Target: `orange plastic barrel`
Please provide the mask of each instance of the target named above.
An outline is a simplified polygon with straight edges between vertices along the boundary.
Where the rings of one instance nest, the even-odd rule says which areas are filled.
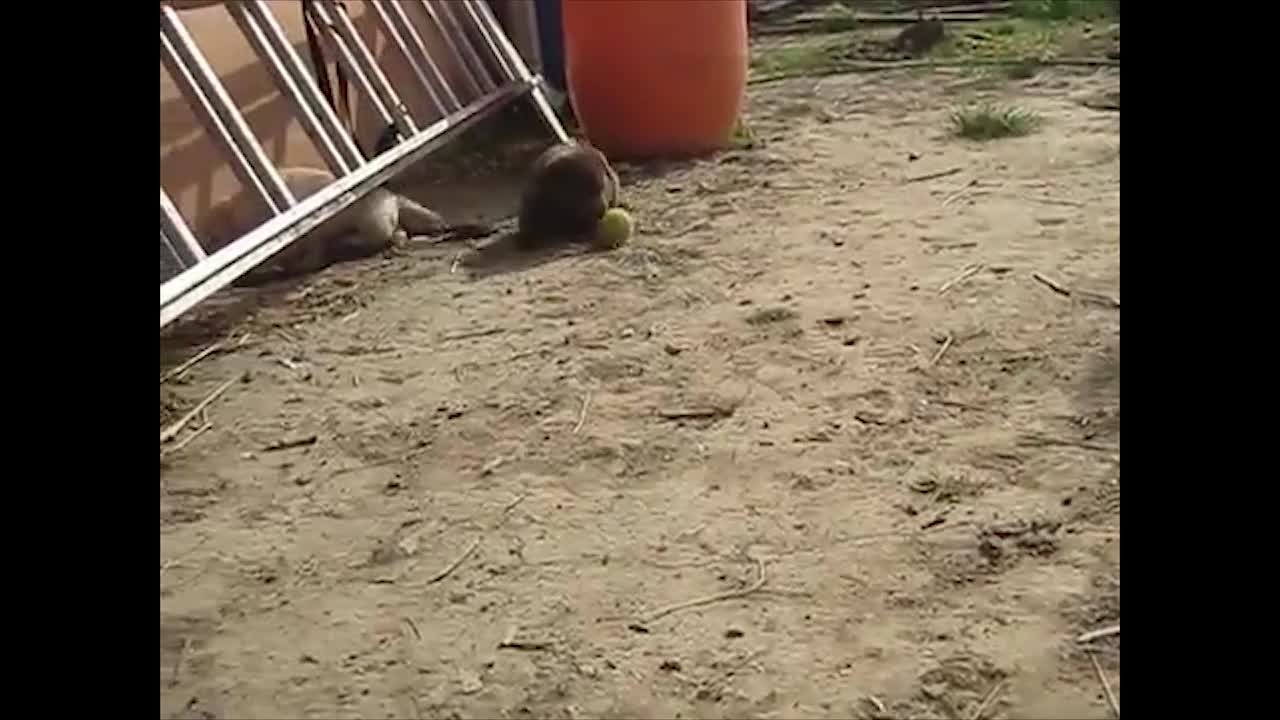
[[[745,0],[563,0],[562,12],[567,85],[575,113],[588,140],[612,159],[699,155],[725,147],[732,135],[744,97],[748,60],[747,14]]]

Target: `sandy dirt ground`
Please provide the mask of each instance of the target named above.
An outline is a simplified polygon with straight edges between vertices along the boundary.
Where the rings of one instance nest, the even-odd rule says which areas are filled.
[[[230,378],[240,378],[192,424],[209,429],[162,460],[160,503],[160,689],[162,717],[581,717],[1109,718],[1095,662],[1076,636],[1119,621],[1119,113],[1086,108],[1081,99],[1119,87],[1118,70],[1043,73],[1028,81],[991,83],[959,73],[885,73],[787,81],[752,88],[748,117],[762,147],[656,170],[621,168],[640,234],[617,252],[542,257],[519,263],[444,246],[339,266],[251,301],[211,306],[162,341],[162,367],[172,367],[218,337],[248,338],[161,385],[162,427]],[[947,114],[956,104],[986,97],[1042,113],[1045,125],[1029,137],[978,143],[948,137]],[[431,196],[457,216],[491,213],[495,191],[480,183]],[[1119,635],[1087,645],[1118,697]]]

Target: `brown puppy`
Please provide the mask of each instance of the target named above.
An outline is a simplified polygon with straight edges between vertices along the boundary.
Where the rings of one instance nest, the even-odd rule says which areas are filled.
[[[922,13],[917,13],[919,19],[904,29],[896,36],[891,44],[891,49],[915,57],[925,54],[944,39],[946,34],[944,21],[938,17],[925,18]]]
[[[278,276],[313,273],[337,261],[370,256],[394,246],[401,246],[412,235],[435,235],[455,230],[438,214],[408,199],[379,187],[291,244],[245,275],[243,280],[248,284]],[[209,252],[217,251],[271,218],[259,200],[243,191],[213,206],[201,225],[201,236]],[[281,168],[281,177],[296,199],[300,201],[333,183],[336,177],[328,171],[314,168]]]
[[[576,141],[556,144],[542,153],[531,168],[521,200],[515,244],[524,249],[531,249],[561,241],[575,241],[587,239],[594,233],[598,222],[607,209],[617,204],[619,188],[618,176],[602,153],[588,144]]]

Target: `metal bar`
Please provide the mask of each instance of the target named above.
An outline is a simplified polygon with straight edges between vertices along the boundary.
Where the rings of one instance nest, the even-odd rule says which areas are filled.
[[[544,74],[545,60],[540,40],[540,33],[537,20],[538,16],[536,2],[519,2],[508,4],[513,13],[521,13],[524,17],[518,18],[530,32],[527,36],[523,33],[517,34],[514,29],[506,34],[519,51],[526,64],[538,74]]]
[[[455,110],[463,107],[461,102],[427,49],[417,29],[408,18],[400,3],[387,0],[374,0],[374,9],[383,23],[393,25],[398,32],[392,32],[402,45],[403,50],[408,58],[415,57],[412,53],[416,51],[416,58],[424,62],[438,84],[443,90],[445,97]],[[451,111],[442,106],[438,98],[433,96],[442,115],[446,115]],[[421,66],[416,64],[410,58],[410,62],[421,75]]]
[[[530,89],[527,83],[512,83],[471,103],[460,111],[425,128],[415,136],[377,157],[358,170],[305,199],[287,213],[273,218],[247,234],[209,256],[205,261],[160,286],[160,324],[162,328],[180,315],[353,203],[394,175],[407,169],[444,141],[448,133],[460,132],[505,103]]]
[[[169,41],[168,51],[174,53],[174,59],[191,73],[193,79],[228,132],[233,143],[241,151],[251,173],[258,178],[261,189],[265,191],[269,207],[278,212],[294,205],[296,201],[267,157],[263,149],[250,130],[228,94],[172,8],[166,5],[160,5],[161,38]]]
[[[515,73],[515,79],[531,84],[531,96],[544,122],[559,142],[567,142],[571,139],[568,134],[546,95],[542,77],[530,71],[519,52],[501,28],[487,3],[476,0],[463,0],[466,7],[481,28],[494,51],[498,57],[506,57]],[[499,47],[492,47],[495,39]]]
[[[191,232],[175,206],[162,187],[160,193],[160,227],[162,235],[168,239],[180,260],[187,261],[187,259],[176,252],[176,246],[180,244],[191,257],[192,264],[204,260],[207,256],[203,248]]]
[[[454,2],[445,2],[440,4],[438,13],[435,5],[428,0],[420,0],[429,13],[440,27],[442,33],[447,39],[453,52],[462,59],[464,65],[469,65],[470,69],[479,80],[479,86],[482,92],[490,91],[496,84],[483,60],[479,56],[453,12]],[[441,23],[440,17],[445,18],[445,23]]]
[[[474,97],[485,93],[485,87],[481,85],[454,38],[444,26],[439,15],[428,0],[418,0],[418,4],[439,33],[452,56],[459,61],[459,65],[468,86],[468,90]]]
[[[245,0],[237,3],[228,3],[228,7],[243,7],[253,18],[269,43],[273,48],[316,116],[325,132],[330,137],[349,168],[357,168],[365,162],[364,156],[340,121],[334,109],[323,96],[317,83],[287,37],[276,19],[261,0]]]
[[[517,74],[515,67],[506,56],[486,21],[491,19],[499,34],[505,39],[505,32],[501,29],[501,25],[494,17],[478,14],[474,3],[469,0],[461,0],[460,4],[465,13],[464,17],[468,17],[479,32],[490,52],[490,56],[498,62],[499,68],[506,80],[524,79]]]
[[[321,34],[335,52],[337,60],[354,79],[360,90],[362,95],[371,105],[378,116],[385,125],[394,124],[399,125],[374,89],[369,79],[360,68],[347,44],[336,32],[336,27],[322,5],[316,3],[309,6],[313,9]],[[323,72],[322,68],[317,68],[317,72]]]
[[[162,251],[167,251],[169,255],[177,266],[179,273],[188,268],[195,263],[187,258],[177,249],[177,245],[168,237],[167,237],[162,229],[160,232],[160,243]]]
[[[417,132],[418,128],[407,108],[390,84],[343,7],[332,0],[316,0],[315,6],[318,11],[328,14],[331,26],[353,51],[353,58],[361,67],[371,86],[391,113],[393,122],[399,131],[407,137]]]
[[[233,140],[230,132],[214,110],[211,102],[198,85],[189,69],[183,64],[168,37],[161,33],[160,40],[161,60],[194,114],[203,126],[211,141],[224,152],[234,174],[247,191],[255,196],[272,212],[280,211],[261,179],[255,173],[241,149]]]
[[[309,104],[293,77],[284,65],[257,22],[244,5],[239,3],[226,3],[225,7],[255,52],[265,65],[283,94],[292,104],[298,115],[302,127],[331,171],[338,177],[347,174],[353,167],[338,149],[334,140],[324,128],[313,107]]]
[[[366,5],[374,14],[379,24],[387,36],[396,47],[421,85],[426,91],[441,117],[446,116],[450,111],[444,104],[439,95],[434,84],[428,78],[418,58],[411,50],[405,38],[401,35],[400,28],[394,24],[383,7],[376,0]]]

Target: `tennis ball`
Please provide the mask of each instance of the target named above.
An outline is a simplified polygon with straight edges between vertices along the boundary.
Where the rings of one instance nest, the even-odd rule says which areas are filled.
[[[634,223],[632,218],[628,212],[621,208],[616,207],[608,209],[598,223],[596,234],[597,242],[604,247],[613,248],[621,247],[630,237],[633,231]]]

